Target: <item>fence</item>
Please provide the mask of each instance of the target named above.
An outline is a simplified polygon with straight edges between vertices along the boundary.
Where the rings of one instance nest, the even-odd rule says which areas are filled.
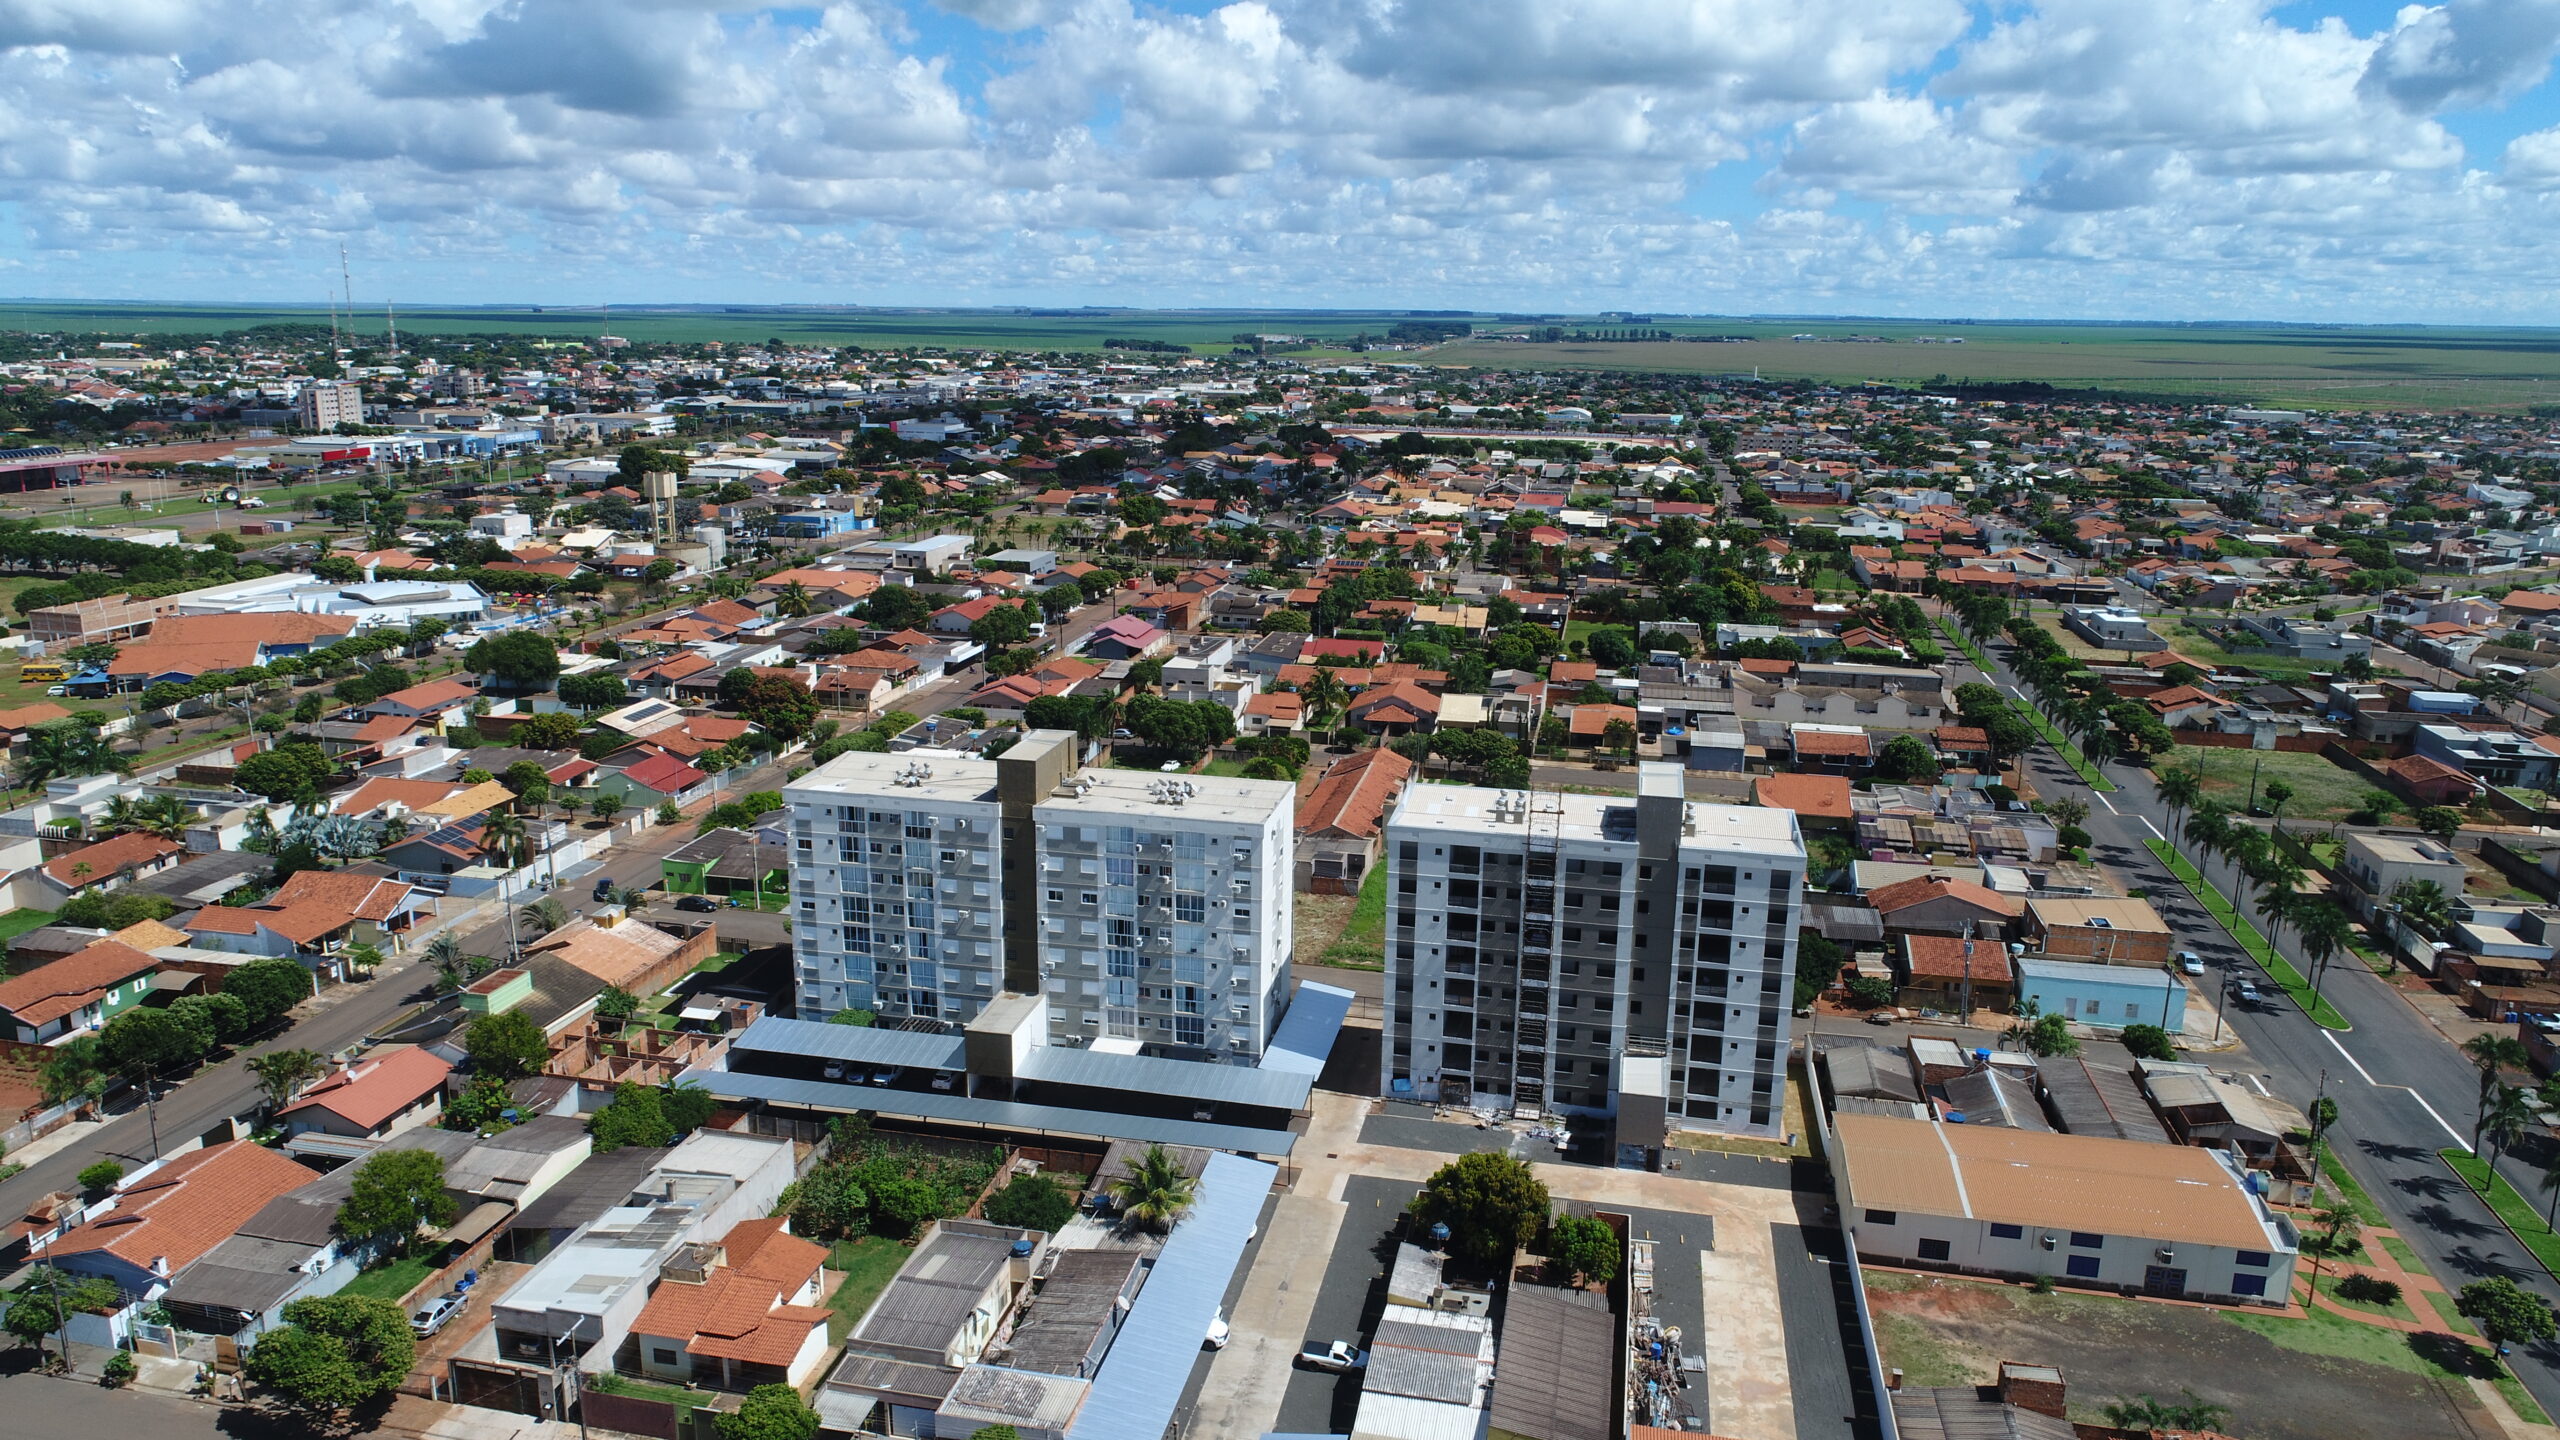
[[[609,1430],[650,1437],[654,1440],[680,1440],[682,1428],[677,1407],[666,1401],[599,1390],[590,1385],[582,1388],[579,1400],[581,1418],[588,1424]]]
[[[2177,745],[2204,748],[2256,749],[2263,748],[2292,753],[2321,753],[2326,746],[2334,742],[2328,737],[2317,735],[2278,735],[2269,737],[2272,743],[2264,747],[2258,746],[2255,735],[2207,731],[2175,730],[2171,733]]]

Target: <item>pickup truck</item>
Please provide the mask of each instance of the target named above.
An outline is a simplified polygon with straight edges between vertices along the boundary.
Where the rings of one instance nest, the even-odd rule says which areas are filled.
[[[1368,1358],[1367,1354],[1348,1341],[1334,1341],[1320,1347],[1310,1347],[1302,1350],[1298,1358],[1300,1364],[1319,1370],[1341,1373],[1364,1369]]]

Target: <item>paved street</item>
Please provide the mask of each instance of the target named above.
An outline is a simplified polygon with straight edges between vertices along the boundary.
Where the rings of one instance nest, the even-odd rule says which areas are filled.
[[[2303,1110],[2323,1091],[2341,1106],[2333,1141],[2394,1224],[2451,1289],[2484,1276],[2503,1275],[2559,1304],[2560,1286],[2516,1243],[2484,1205],[2440,1163],[2437,1150],[2467,1144],[2477,1089],[2477,1072],[2401,996],[2349,957],[2329,969],[2326,994],[2354,1025],[2343,1035],[2322,1030],[2278,992],[2258,1007],[2229,1006],[2228,1017],[2284,1101]],[[2153,858],[2142,842],[2166,834],[2170,821],[2144,768],[2110,763],[2104,773],[2123,789],[2111,795],[2088,791],[2048,748],[2039,746],[2027,761],[2040,794],[2073,794],[2088,801],[2096,857],[2134,885],[2147,887],[2156,909],[2210,967],[2205,983],[2219,987],[2235,976],[2265,978]],[[2520,1377],[2544,1407],[2560,1406],[2560,1345],[2518,1348],[2511,1358]],[[2532,1194],[2538,1178],[2512,1160],[2502,1164],[2511,1182]],[[2014,694],[2024,693],[1997,654],[1993,679]],[[2215,865],[2206,872],[2229,896],[2238,893],[2226,868]],[[2308,973],[2287,932],[2283,948]]]

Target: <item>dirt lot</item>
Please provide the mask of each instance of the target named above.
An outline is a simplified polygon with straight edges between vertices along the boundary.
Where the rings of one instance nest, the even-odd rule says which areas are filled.
[[[1345,928],[1356,902],[1356,896],[1301,893],[1293,897],[1293,963],[1300,966],[1316,964]]]
[[[1867,1276],[1883,1359],[1915,1386],[1989,1383],[2000,1360],[2059,1365],[2066,1381],[2071,1420],[2105,1424],[2105,1404],[2146,1394],[2174,1402],[2187,1390],[2232,1411],[2224,1430],[2254,1440],[2330,1440],[2345,1435],[2458,1436],[2496,1433],[2467,1386],[2387,1332],[2347,1321],[2252,1316],[2242,1320],[2212,1309],[2064,1293],[2042,1296],[2015,1287],[1870,1271]]]

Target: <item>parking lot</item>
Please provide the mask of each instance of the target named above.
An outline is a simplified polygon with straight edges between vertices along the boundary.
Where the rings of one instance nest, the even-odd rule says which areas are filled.
[[[1411,1182],[1356,1175],[1346,1184],[1342,1199],[1346,1211],[1307,1330],[1300,1338],[1300,1349],[1341,1339],[1365,1346],[1385,1305],[1385,1282],[1392,1260],[1399,1217],[1420,1186]],[[1298,1365],[1291,1374],[1283,1397],[1277,1430],[1301,1434],[1349,1434],[1361,1390],[1361,1376],[1356,1372],[1338,1375]]]

